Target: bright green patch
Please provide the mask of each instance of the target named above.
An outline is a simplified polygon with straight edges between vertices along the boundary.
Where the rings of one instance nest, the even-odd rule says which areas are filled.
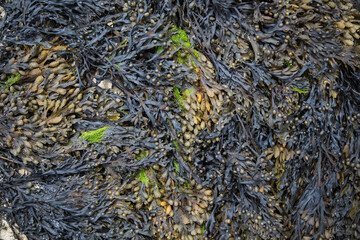
[[[192,188],[189,182],[187,181],[186,181],[180,185],[182,186],[181,189],[181,190],[189,196],[191,196],[193,195],[188,192],[186,191]]]
[[[192,53],[198,60],[200,59],[199,54],[199,52],[194,49],[191,44],[187,34],[186,31],[181,29],[177,27],[174,27],[169,30],[173,32],[177,32],[176,34],[172,35],[170,39],[171,39],[173,43],[172,50],[175,50],[181,46],[182,47],[188,52]],[[176,54],[178,62],[181,64],[186,64],[188,63],[191,56],[192,55],[187,53],[185,57],[181,57],[182,52],[178,51]],[[156,48],[156,53],[159,53],[164,50],[164,46],[160,46]],[[192,58],[191,61],[194,67],[196,67],[195,61]]]
[[[135,158],[137,158],[135,159],[139,161],[146,157],[149,153],[149,150],[144,151],[140,152],[138,155],[137,154]]]
[[[178,151],[179,147],[177,140],[174,140],[173,142],[175,146],[175,150]]]
[[[140,171],[139,169],[138,178],[142,183],[147,184],[151,181],[150,180],[147,175],[145,170],[143,169],[141,169]]]
[[[175,171],[177,175],[179,172],[179,165],[177,161],[174,161],[173,163],[175,167]]]
[[[180,90],[178,87],[174,86],[173,91],[174,89],[174,94],[179,104],[182,109],[186,109],[184,107],[183,101]]]
[[[285,61],[288,66],[287,72],[288,71],[290,71],[293,67],[293,65],[288,61],[290,60],[285,59]]]
[[[110,127],[104,127],[96,130],[85,132],[81,134],[80,138],[83,139],[87,140],[92,143],[100,142],[103,140],[101,139],[105,133],[105,131]]]
[[[173,91],[174,89],[174,94],[179,104],[179,105],[183,111],[185,109],[184,105],[183,100],[185,97],[186,96],[191,94],[195,92],[195,89],[192,87],[189,89],[182,90],[179,88],[175,86],[174,85]]]
[[[305,94],[309,92],[310,91],[304,90],[302,90],[298,88],[293,87],[292,90],[297,92],[301,94]]]
[[[205,231],[205,224],[202,224],[201,227],[201,235],[204,235]]]
[[[178,32],[178,33],[172,36],[171,39],[175,44],[179,46],[183,46],[184,48],[190,52],[192,52],[199,61],[199,52],[197,51],[192,47],[187,34],[186,31],[181,29],[177,27],[173,27],[173,28],[170,30],[174,32]],[[191,55],[189,54],[186,55],[186,57],[180,57],[181,53],[182,52],[177,52],[178,62],[181,64],[186,64],[187,60],[189,59]],[[192,60],[193,66],[196,67],[194,60]]]
[[[159,46],[156,51],[156,53],[162,52],[161,51],[165,48],[163,46]]]
[[[74,142],[70,142],[65,146],[71,146],[73,143]]]
[[[5,83],[6,87],[6,89],[5,89],[4,93],[8,93],[9,91],[11,86],[17,82],[21,75],[19,74],[15,75],[13,75],[9,76]]]
[[[176,32],[178,32],[178,34],[172,36],[171,39],[173,42],[179,45],[185,44],[184,45],[189,48],[191,47],[191,44],[187,35],[186,31],[179,28],[175,26],[175,27],[172,28],[171,31]]]

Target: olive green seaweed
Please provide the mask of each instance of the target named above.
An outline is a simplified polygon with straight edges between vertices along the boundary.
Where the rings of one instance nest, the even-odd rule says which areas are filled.
[[[118,112],[125,114],[123,115],[128,115],[129,113],[122,109],[118,109]]]
[[[128,43],[128,39],[126,38],[120,43],[119,48],[121,48],[126,47]]]
[[[105,131],[110,127],[104,127],[96,130],[85,132],[83,132],[79,138],[87,140],[92,143],[100,142],[104,139],[101,139],[105,133]]]
[[[354,216],[355,218],[357,211],[358,213],[359,205],[360,204],[357,204],[353,203],[351,209],[349,213],[350,218],[353,220],[354,220]]]

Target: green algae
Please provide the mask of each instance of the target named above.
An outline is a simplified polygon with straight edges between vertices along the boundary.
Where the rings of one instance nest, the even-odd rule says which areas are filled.
[[[177,32],[177,34],[175,34],[170,38],[171,40],[174,44],[173,49],[175,50],[181,46],[188,52],[193,54],[198,60],[200,59],[198,51],[194,49],[190,42],[189,38],[185,30],[179,28],[175,26],[169,30],[172,32]],[[185,57],[181,57],[182,51],[178,51],[176,54],[177,58],[177,61],[181,64],[187,64],[187,63],[191,56],[192,55],[187,53]],[[164,48],[163,46],[159,46],[156,51],[156,53],[162,52]],[[193,66],[196,67],[195,60],[191,59]]]
[[[139,161],[146,157],[149,153],[149,150],[145,150],[147,151],[143,151],[139,153],[139,154],[135,156],[135,159]]]
[[[165,48],[163,46],[159,46],[156,51],[156,53],[162,52],[161,51]]]
[[[288,71],[290,71],[294,66],[288,61],[290,60],[285,59],[285,61],[288,66],[287,72]]]
[[[201,235],[204,235],[205,231],[205,224],[202,224],[201,227]]]
[[[191,44],[187,35],[186,31],[179,28],[175,26],[175,27],[172,28],[171,31],[176,32],[178,32],[178,34],[173,35],[171,38],[172,41],[177,44],[180,45],[184,44],[186,47],[191,48]]]
[[[301,94],[305,94],[309,92],[310,91],[304,90],[302,90],[298,88],[293,87],[292,90],[297,92]]]
[[[173,91],[174,89],[174,94],[178,102],[178,103],[181,108],[181,109],[185,109],[184,106],[183,101],[180,90],[178,87],[174,86]]]
[[[182,110],[185,110],[184,103],[183,101],[185,96],[189,95],[195,92],[195,89],[192,87],[188,89],[183,90],[175,86],[174,86],[173,90],[177,101]]]
[[[148,176],[147,175],[146,171],[143,169],[141,169],[140,171],[139,169],[138,178],[142,183],[147,184],[151,181],[150,180]]]
[[[178,32],[178,33],[172,36],[171,39],[177,46],[182,46],[189,52],[193,53],[198,60],[199,60],[199,52],[195,50],[192,46],[190,42],[187,34],[186,31],[179,28],[175,26],[170,30],[174,32]],[[189,54],[187,54],[186,57],[181,57],[181,52],[177,52],[178,62],[181,64],[186,64],[187,60],[192,56]],[[194,60],[192,60],[194,67],[196,67]]]
[[[179,172],[179,165],[177,161],[174,161],[173,163],[175,167],[175,171],[177,175]]]
[[[10,87],[18,81],[21,75],[19,74],[15,75],[13,75],[9,76],[5,83],[6,87],[5,91],[3,92],[5,93],[9,93],[10,89]]]
[[[100,142],[104,139],[101,139],[105,133],[105,131],[110,127],[104,127],[96,130],[85,132],[83,132],[79,138],[87,140],[92,143],[95,143]]]

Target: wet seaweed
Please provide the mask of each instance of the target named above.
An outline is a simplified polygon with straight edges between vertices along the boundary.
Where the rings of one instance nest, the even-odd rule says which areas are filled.
[[[79,1],[7,0],[0,3],[4,13],[0,23],[0,90],[0,215],[30,239],[325,239],[357,239],[360,231],[359,186],[359,126],[360,80],[359,65],[359,26],[358,1],[217,1],[213,0],[175,1]]]

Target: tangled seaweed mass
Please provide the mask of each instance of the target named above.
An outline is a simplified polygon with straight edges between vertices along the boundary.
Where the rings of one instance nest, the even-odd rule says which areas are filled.
[[[360,66],[360,1],[342,0],[256,1],[180,0],[140,1],[108,0],[5,0],[1,2],[0,43],[0,216],[29,239],[179,239],[184,240],[213,239],[360,239]]]

